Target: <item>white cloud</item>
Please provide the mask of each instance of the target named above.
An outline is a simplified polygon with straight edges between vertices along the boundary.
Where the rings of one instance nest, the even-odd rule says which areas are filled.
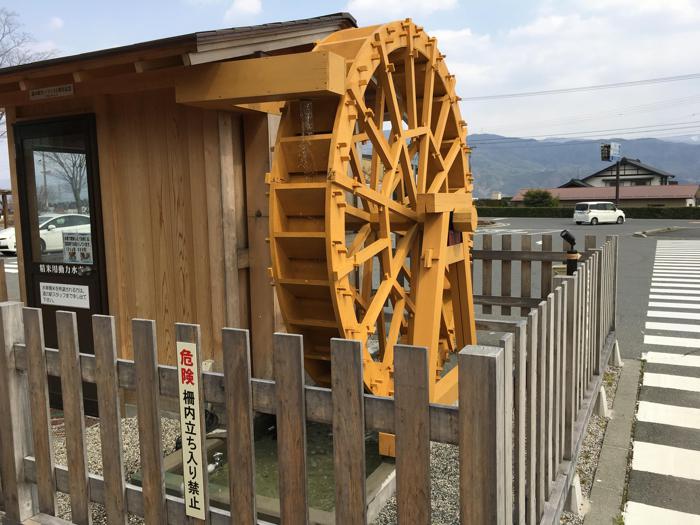
[[[700,15],[700,2],[664,2],[660,0],[540,0],[539,8],[531,19],[517,26],[502,28],[490,34],[479,34],[469,27],[453,30],[428,30],[437,37],[440,50],[447,55],[446,64],[457,77],[457,91],[464,97],[556,89],[695,73],[699,71],[694,49],[700,49],[700,32],[697,24],[689,25],[687,20]],[[563,95],[462,102],[462,110],[472,132],[489,132],[525,136],[641,126],[657,123],[697,120],[692,114],[700,112],[700,97],[688,102],[658,105],[654,108],[634,109],[633,106],[697,95],[700,81],[687,81],[621,89],[595,91]],[[672,5],[673,16],[659,16]]]
[[[262,5],[261,0],[234,0],[233,2],[224,15],[224,19],[228,22],[234,22],[234,23],[242,18],[249,18],[258,14],[262,11]]]
[[[345,10],[362,19],[381,20],[385,21],[390,18],[403,18],[429,14],[439,11],[450,10],[458,6],[458,0],[365,0],[349,0]]]
[[[49,20],[49,24],[48,24],[50,28],[56,30],[61,29],[64,25],[64,20],[58,16],[54,16]]]

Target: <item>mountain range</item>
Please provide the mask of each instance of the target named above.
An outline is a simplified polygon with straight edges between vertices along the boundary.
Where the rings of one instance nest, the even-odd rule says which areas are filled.
[[[557,187],[572,178],[583,178],[611,164],[600,160],[600,144],[604,142],[620,142],[622,155],[639,160],[643,163],[674,175],[678,183],[700,183],[700,146],[696,138],[684,136],[675,140],[670,138],[658,139],[654,138],[624,139],[617,138],[588,140],[556,138],[541,140],[507,137],[491,134],[474,134],[467,137],[471,149],[471,167],[474,178],[474,193],[476,197],[488,198],[494,190],[511,197],[521,188],[542,188]]]

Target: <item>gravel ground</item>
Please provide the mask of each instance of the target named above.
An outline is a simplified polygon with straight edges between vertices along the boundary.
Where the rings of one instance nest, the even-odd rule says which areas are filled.
[[[458,446],[431,442],[431,524],[438,525],[459,524],[459,459]],[[372,524],[377,525],[387,525],[397,523],[396,504],[396,498],[392,497]]]
[[[140,469],[140,455],[138,427],[136,418],[122,418],[122,444],[125,474],[127,481]],[[102,475],[101,443],[99,423],[93,418],[86,418],[86,442],[88,469],[91,474]],[[173,452],[175,440],[180,433],[179,421],[175,419],[161,418],[163,454],[167,455]],[[64,428],[62,424],[55,424],[53,428],[53,440],[54,460],[57,465],[67,465]],[[70,521],[71,516],[69,495],[57,492],[57,517]],[[94,525],[107,524],[103,506],[92,502],[90,506]],[[129,522],[134,525],[143,523],[143,519],[137,516],[129,515]]]
[[[589,497],[597,468],[608,420],[593,414],[587,428],[587,432],[577,462],[577,472],[580,478],[582,494],[585,498]],[[608,408],[611,409],[619,380],[621,368],[610,366],[605,372],[603,378],[603,385],[606,393]],[[561,517],[561,523],[576,525],[583,525],[583,518],[568,512],[564,512]]]

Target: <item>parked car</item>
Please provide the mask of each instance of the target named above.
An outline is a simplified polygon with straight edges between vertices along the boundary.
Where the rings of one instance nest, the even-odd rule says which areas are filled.
[[[614,203],[605,201],[594,201],[592,202],[581,202],[576,204],[573,217],[574,221],[578,224],[588,223],[594,225],[601,223],[613,223],[622,224],[625,220],[625,215],[623,211],[618,208]]]
[[[81,214],[46,214],[38,217],[40,244],[42,253],[61,251],[63,250],[63,232],[90,232],[90,216]],[[4,254],[16,254],[16,248],[15,227],[10,227],[0,231],[0,251]]]

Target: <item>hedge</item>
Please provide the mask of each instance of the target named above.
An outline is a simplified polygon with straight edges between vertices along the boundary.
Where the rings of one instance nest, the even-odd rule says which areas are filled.
[[[477,207],[478,216],[483,218],[492,217],[529,217],[552,218],[567,218],[571,219],[573,215],[573,208],[549,207]],[[700,220],[700,207],[631,207],[623,209],[627,218],[652,219],[696,219]]]

